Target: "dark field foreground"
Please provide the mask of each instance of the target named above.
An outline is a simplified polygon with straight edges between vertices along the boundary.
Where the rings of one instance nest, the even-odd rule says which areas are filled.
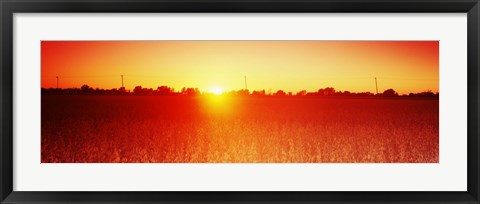
[[[197,97],[179,96],[68,96],[42,95],[41,158],[42,163],[59,162],[85,162],[92,163],[119,162],[202,163],[207,162],[278,163],[359,162],[430,163],[439,161],[439,104],[437,99],[390,99],[330,98],[297,98],[293,97],[281,98],[231,98],[223,96],[201,96]]]

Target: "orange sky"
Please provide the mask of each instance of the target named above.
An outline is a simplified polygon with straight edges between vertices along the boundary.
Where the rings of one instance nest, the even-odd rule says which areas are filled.
[[[149,88],[165,85],[172,87],[177,91],[184,87],[197,87],[204,91],[210,90],[214,87],[219,87],[226,91],[244,89],[244,75],[247,76],[249,90],[282,90],[295,93],[302,90],[313,91],[326,87],[333,87],[337,90],[356,92],[375,92],[374,76],[378,78],[379,93],[391,87],[401,94],[431,90],[437,93],[439,85],[439,41],[41,41],[41,60],[42,88],[56,88],[56,75],[60,80],[60,88],[81,87],[84,83],[92,87],[109,89],[121,87],[121,76],[123,73],[125,88],[132,89],[138,85]]]

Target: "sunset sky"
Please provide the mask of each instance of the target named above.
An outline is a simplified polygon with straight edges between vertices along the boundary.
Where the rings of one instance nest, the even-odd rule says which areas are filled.
[[[148,88],[155,88],[162,85],[173,87],[177,92],[183,87],[196,87],[203,91],[219,88],[225,91],[244,89],[244,76],[247,76],[248,90],[263,90],[274,92],[279,89],[295,93],[302,90],[316,91],[320,88],[333,87],[337,90],[356,92],[375,92],[375,77],[378,78],[379,93],[391,87],[401,94],[430,90],[437,93],[439,85],[439,41],[41,41],[41,66],[42,88],[55,88],[58,75],[60,88],[78,88],[84,84],[97,88],[111,89],[121,87],[121,79],[120,75],[124,75],[124,86],[131,90],[138,85]]]

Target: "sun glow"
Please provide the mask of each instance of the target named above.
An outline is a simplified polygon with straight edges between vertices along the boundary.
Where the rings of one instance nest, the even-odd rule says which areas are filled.
[[[210,92],[216,95],[221,95],[224,91],[222,88],[218,87],[211,87],[209,91]]]
[[[232,108],[233,104],[232,103],[232,98],[227,96],[225,93],[225,89],[221,87],[217,86],[212,86],[205,92],[207,92],[206,97],[201,97],[205,100],[202,100],[204,105],[204,110],[208,110],[208,113],[211,113],[217,115],[227,115],[231,114],[233,109]]]

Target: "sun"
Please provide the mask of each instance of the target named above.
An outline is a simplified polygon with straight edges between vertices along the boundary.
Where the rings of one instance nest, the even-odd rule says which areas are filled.
[[[218,87],[211,87],[209,91],[210,92],[216,95],[221,95],[224,91],[222,88]]]

